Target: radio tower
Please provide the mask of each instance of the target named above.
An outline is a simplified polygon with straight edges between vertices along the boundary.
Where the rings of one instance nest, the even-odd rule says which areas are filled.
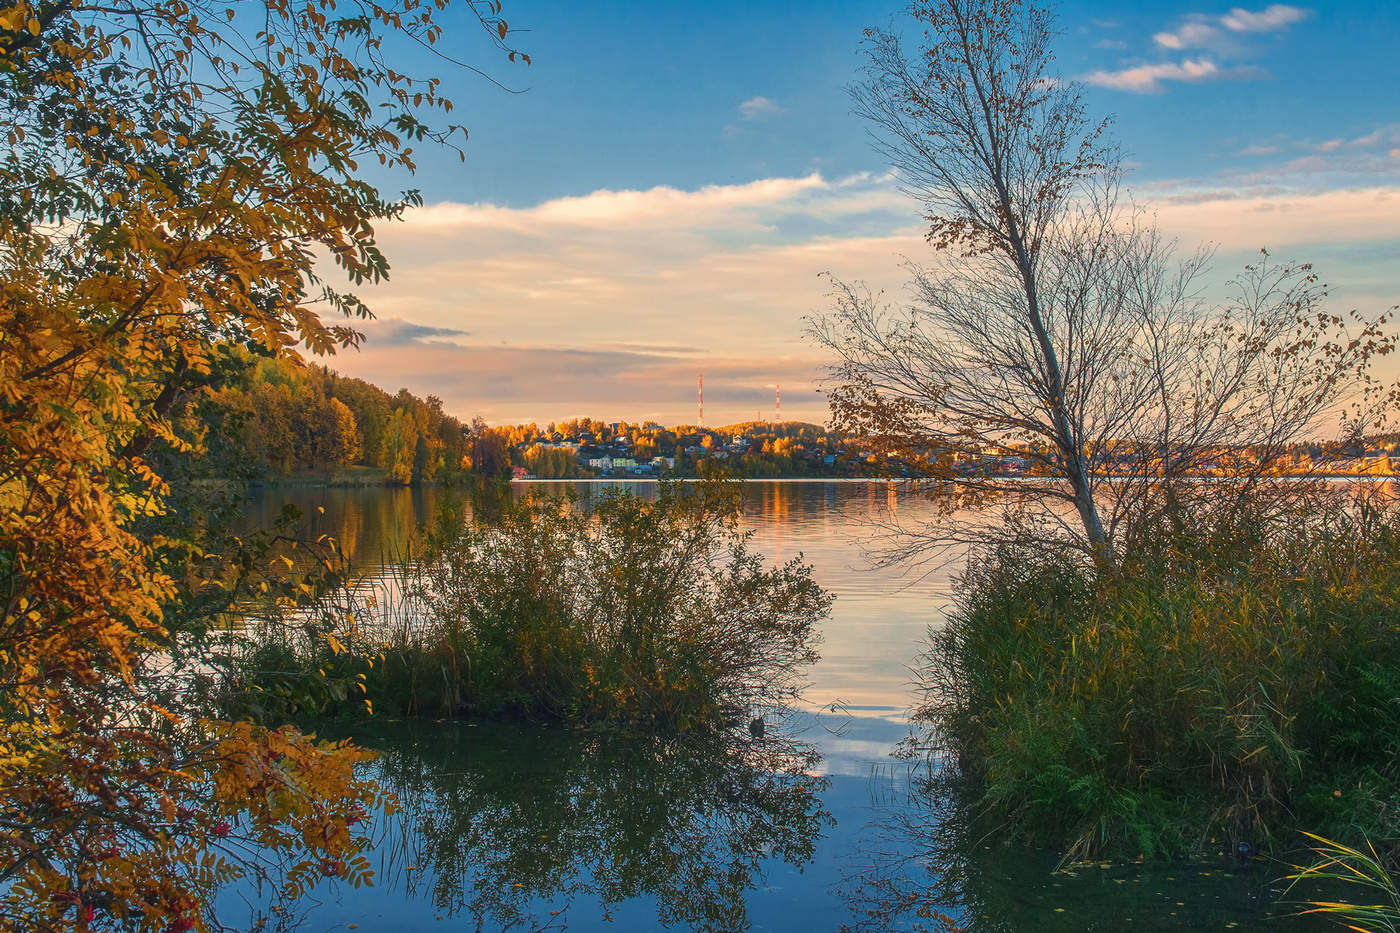
[[[775,423],[781,423],[781,407],[780,384],[775,384]]]
[[[703,373],[700,373],[698,387],[698,425],[703,427]]]

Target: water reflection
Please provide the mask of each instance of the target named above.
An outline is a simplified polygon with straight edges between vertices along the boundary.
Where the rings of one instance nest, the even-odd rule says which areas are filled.
[[[1285,933],[1336,928],[1328,922],[1298,915],[1298,906],[1278,901],[1284,896],[1286,865],[1263,860],[1241,865],[1227,859],[1153,866],[1126,862],[1089,862],[1061,867],[1053,853],[990,843],[989,827],[968,818],[956,785],[925,763],[889,769],[871,784],[879,817],[855,860],[864,866],[843,884],[854,919],[842,931],[966,931],[970,933],[1117,931],[1233,930],[1242,933]]]
[[[287,506],[294,506],[298,516],[286,533],[311,542],[326,534],[335,540],[353,568],[372,569],[404,553],[420,523],[430,520],[445,505],[459,506],[469,495],[468,490],[448,487],[327,487],[287,485],[249,488],[244,498],[243,514],[233,530],[245,532],[275,527]]]
[[[382,753],[376,764],[381,781],[400,798],[404,810],[383,821],[378,884],[416,899],[428,898],[440,913],[469,919],[476,929],[563,929],[572,910],[588,919],[609,918],[621,906],[653,905],[654,916],[645,922],[707,930],[742,930],[750,927],[745,896],[761,880],[766,861],[800,866],[811,860],[818,839],[832,822],[819,797],[827,782],[812,771],[819,759],[813,747],[768,731],[761,741],[744,734],[649,736],[575,730],[445,724],[397,725],[379,734],[356,736]]]

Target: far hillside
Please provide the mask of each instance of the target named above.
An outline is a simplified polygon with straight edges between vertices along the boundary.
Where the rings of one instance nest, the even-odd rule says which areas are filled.
[[[577,476],[647,477],[665,475],[696,476],[705,464],[723,469],[733,475],[758,478],[884,475],[893,466],[869,451],[849,449],[842,437],[812,423],[751,421],[715,427],[686,424],[668,427],[653,421],[638,423],[581,418],[541,426],[535,423],[492,429],[502,436],[510,452],[514,475],[518,478],[569,478]]]
[[[256,354],[240,346],[225,345],[217,367],[203,388],[185,400],[176,429],[201,449],[187,469],[193,476],[251,481],[305,480],[375,484],[447,483],[457,481],[473,472],[499,473],[509,468],[504,448],[482,423],[466,424],[446,413],[437,397],[420,398],[402,388],[394,395],[364,380],[342,376],[327,367]]]
[[[868,451],[848,450],[840,437],[812,423],[752,421],[714,427],[579,418],[547,424],[489,426],[479,417],[468,423],[446,413],[438,397],[421,398],[402,388],[394,394],[361,379],[342,376],[328,367],[264,355],[230,343],[221,348],[218,366],[183,402],[177,421],[177,432],[196,447],[196,456],[182,461],[167,448],[152,453],[189,476],[256,482],[308,482],[359,485],[400,485],[461,482],[470,478],[549,478],[696,476],[704,469],[717,467],[740,477],[779,477],[881,475],[893,466]]]

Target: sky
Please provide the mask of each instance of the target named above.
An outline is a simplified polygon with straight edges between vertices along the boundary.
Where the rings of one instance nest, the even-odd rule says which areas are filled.
[[[348,375],[442,399],[449,413],[494,423],[547,422],[581,416],[673,424],[697,420],[696,377],[704,372],[706,424],[775,417],[775,387],[781,386],[782,418],[826,423],[823,351],[804,335],[805,319],[829,308],[830,278],[858,280],[901,301],[909,263],[929,258],[919,205],[901,193],[845,92],[860,75],[862,29],[896,22],[900,6],[880,2],[646,3],[504,0],[513,45],[531,54],[531,65],[511,64],[491,48],[466,10],[448,10],[441,50],[490,76],[418,55],[412,64],[441,77],[468,132],[465,163],[450,151],[421,151],[415,176],[370,176],[389,191],[416,187],[426,203],[378,233],[393,270],[389,282],[359,293],[375,311],[363,346],[326,362]],[[1205,241],[1217,247],[1215,278],[1224,281],[1265,246],[1279,259],[1312,261],[1328,284],[1334,308],[1377,312],[1400,301],[1400,2],[1223,5],[1082,0],[1058,7],[1057,71],[1085,84],[1088,113],[1112,118],[1110,133],[1122,150],[1133,195],[1185,249]]]

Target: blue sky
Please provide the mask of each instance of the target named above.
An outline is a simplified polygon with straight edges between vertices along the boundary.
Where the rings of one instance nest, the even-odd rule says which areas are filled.
[[[449,153],[422,152],[414,179],[382,178],[387,187],[417,186],[429,205],[382,235],[395,269],[391,283],[367,295],[380,316],[363,351],[333,361],[346,372],[442,397],[451,411],[495,421],[546,420],[583,415],[674,421],[693,417],[695,373],[706,372],[707,422],[771,414],[773,385],[783,384],[784,414],[823,421],[819,352],[801,337],[802,317],[824,308],[823,270],[899,292],[902,260],[924,256],[917,206],[900,197],[843,92],[858,76],[862,28],[890,23],[898,7],[881,3],[573,3],[506,1],[513,43],[533,56],[529,68],[501,61],[460,11],[449,14],[442,49],[485,69],[515,94],[445,63],[421,62],[444,79],[470,132],[465,164]],[[1218,242],[1222,279],[1260,245],[1320,263],[1340,303],[1378,309],[1400,300],[1400,69],[1400,3],[1233,4],[1079,2],[1059,8],[1058,66],[1063,76],[1086,81],[1089,112],[1114,118],[1112,133],[1129,161],[1133,191],[1183,243]]]

